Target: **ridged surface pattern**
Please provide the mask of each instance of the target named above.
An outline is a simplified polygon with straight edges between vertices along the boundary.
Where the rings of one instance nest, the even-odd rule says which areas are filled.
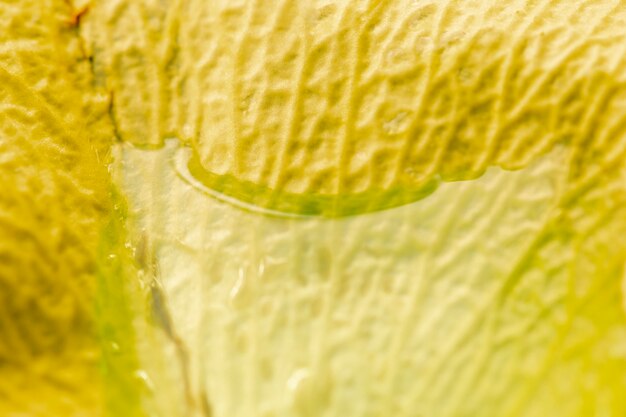
[[[135,246],[149,282],[146,305],[179,373],[178,385],[147,357],[141,360],[157,402],[177,391],[192,410],[216,417],[360,416],[453,417],[620,417],[626,413],[626,326],[624,317],[626,96],[626,2],[618,0],[279,1],[249,0],[132,1],[94,1],[80,28],[98,82],[111,91],[111,112],[121,144],[116,162],[117,181],[127,193]],[[275,213],[320,215],[298,218]]]
[[[315,197],[341,196],[340,203],[352,195],[357,201],[338,209],[349,214],[401,203],[411,189],[416,199],[432,191],[441,180],[475,179],[491,166],[519,169],[560,143],[574,147],[569,161],[573,177],[580,174],[579,168],[612,161],[623,152],[625,90],[626,3],[622,1],[432,0],[369,1],[365,0],[265,1],[109,1],[97,2],[85,19],[84,34],[93,53],[96,71],[114,93],[114,109],[121,139],[140,145],[158,145],[167,137],[176,137],[193,146],[211,187],[253,203],[293,211],[333,214],[329,208],[315,202]],[[281,208],[281,195],[305,197]]]
[[[89,63],[81,48],[81,43],[73,18],[76,12],[66,2],[48,0],[0,1],[0,369],[0,415],[9,417],[26,416],[99,416],[102,410],[98,347],[93,326],[93,299],[95,288],[95,250],[103,217],[108,212],[109,184],[105,163],[113,131],[107,123],[108,95],[94,93]]]

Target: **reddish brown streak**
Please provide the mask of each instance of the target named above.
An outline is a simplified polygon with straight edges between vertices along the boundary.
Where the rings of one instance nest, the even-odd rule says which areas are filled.
[[[80,21],[83,16],[89,11],[90,6],[89,4],[85,5],[79,9],[75,8],[73,0],[64,0],[64,3],[70,8],[71,12],[69,18],[66,22],[72,27],[76,28],[80,25]]]
[[[86,15],[90,8],[90,4],[87,4],[82,7],[78,9],[74,6],[73,0],[64,0],[64,2],[70,9],[69,17],[66,21],[70,28],[74,30],[78,30],[81,23],[81,19]],[[86,59],[92,60],[92,57],[88,53],[82,38],[79,37],[79,48],[82,56]]]
[[[89,5],[86,5],[80,9],[73,11],[71,15],[69,20],[69,24],[73,27],[78,27],[80,24],[81,19],[89,10]]]

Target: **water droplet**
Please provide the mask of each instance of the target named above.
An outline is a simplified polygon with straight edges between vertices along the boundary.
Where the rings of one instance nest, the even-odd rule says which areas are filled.
[[[390,135],[395,135],[400,133],[406,129],[408,124],[408,112],[400,112],[393,118],[389,120],[383,124],[383,128],[386,133]]]
[[[292,403],[299,415],[309,417],[320,415],[319,412],[324,410],[329,404],[332,391],[332,379],[329,373],[321,369],[317,369],[312,373],[309,369],[301,368],[293,373],[287,382],[287,387],[292,395]]]
[[[626,268],[625,266],[622,280],[621,290],[622,294],[622,303],[624,311],[625,313],[626,311]]]
[[[461,68],[458,72],[458,77],[459,81],[463,84],[468,84],[472,79],[473,75],[472,71],[466,68]]]
[[[444,48],[451,48],[457,46],[466,37],[466,33],[463,31],[457,31],[449,30],[451,31],[446,31],[442,37],[442,41],[441,42]]]
[[[335,13],[336,9],[335,5],[329,4],[318,9],[315,17],[318,21],[322,21],[330,17]]]
[[[236,307],[242,304],[244,297],[245,293],[245,289],[246,279],[244,267],[240,267],[238,273],[238,278],[235,284],[231,290],[229,296],[231,305]]]
[[[307,379],[309,378],[310,374],[308,370],[304,368],[296,371],[290,377],[287,382],[287,386],[290,391],[295,393],[299,391],[302,387]]]
[[[182,132],[183,138],[189,138],[193,137],[193,128],[191,124],[187,123],[185,123],[182,128]]]
[[[397,64],[402,61],[405,54],[404,54],[402,50],[396,48],[388,51],[386,55],[386,59],[388,64],[391,65]]]
[[[404,169],[405,174],[414,180],[420,179],[420,174],[419,170],[411,166]]]
[[[424,54],[428,53],[432,50],[433,46],[433,42],[431,38],[426,36],[421,36],[416,39],[414,48],[416,53],[419,54]]]
[[[152,393],[154,390],[154,385],[150,377],[146,371],[142,370],[139,370],[135,371],[135,377],[142,382],[143,386]]]

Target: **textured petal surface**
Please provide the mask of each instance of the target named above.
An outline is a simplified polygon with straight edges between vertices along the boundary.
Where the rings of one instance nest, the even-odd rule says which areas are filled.
[[[172,135],[191,145],[196,153],[196,175],[210,187],[255,204],[298,213],[336,215],[355,213],[402,204],[425,196],[442,181],[478,178],[490,165],[516,170],[560,144],[572,145],[572,176],[581,175],[580,167],[606,163],[623,152],[625,89],[626,3],[621,1],[433,0],[252,1],[113,1],[99,2],[87,20],[86,36],[95,53],[96,70],[115,93],[115,112],[121,138],[139,145],[156,145]]]
[[[622,0],[67,0],[0,0],[0,181],[5,187],[0,198],[0,415],[216,417],[396,416],[401,417],[621,417],[626,414],[626,136],[626,2]],[[107,165],[113,138],[119,141],[111,171],[123,197],[111,193]],[[116,215],[105,222],[114,202]]]
[[[549,417],[622,416],[626,411],[626,326],[623,289],[626,252],[625,132],[626,66],[624,59],[626,4],[622,1],[449,0],[183,1],[96,1],[81,33],[94,56],[94,73],[113,93],[113,116],[122,145],[116,162],[117,180],[128,197],[134,243],[145,282],[145,305],[157,330],[144,330],[149,340],[159,340],[170,365],[155,364],[149,352],[141,363],[155,391],[153,410],[159,415],[159,392],[177,392],[180,407],[213,416],[308,416]],[[163,416],[177,412],[170,402]]]
[[[84,55],[74,20],[76,11],[63,1],[36,0],[32,1],[0,1],[0,183],[2,187],[0,198],[0,416],[99,416],[102,410],[98,346],[93,326],[93,303],[95,287],[95,251],[103,219],[109,209],[109,176],[105,168],[112,131],[108,123],[108,95],[95,94],[88,58]]]

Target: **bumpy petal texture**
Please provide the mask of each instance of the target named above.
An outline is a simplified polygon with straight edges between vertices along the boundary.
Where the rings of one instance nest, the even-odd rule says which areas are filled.
[[[96,73],[115,91],[114,108],[119,133],[123,139],[140,146],[158,146],[166,137],[176,137],[194,149],[193,171],[207,186],[237,198],[273,209],[307,214],[346,215],[398,205],[429,195],[441,181],[468,180],[480,177],[491,165],[516,170],[561,144],[571,147],[572,180],[619,159],[623,130],[625,9],[623,1],[425,0],[205,1],[100,1],[86,20],[87,42],[94,51]]]
[[[626,0],[152,0],[0,1],[0,105],[0,174],[7,185],[0,202],[0,415],[216,417],[553,417],[625,416],[626,407]]]
[[[393,0],[245,0],[133,1],[95,1],[81,31],[94,59],[94,76],[113,92],[112,115],[122,145],[116,149],[115,178],[128,200],[129,236],[143,284],[143,313],[154,326],[139,329],[172,360],[164,364],[154,360],[154,348],[145,348],[139,359],[153,393],[151,408],[156,415],[191,414],[222,416],[313,416],[544,417],[623,416],[626,412],[626,322],[623,288],[626,256],[626,2],[618,0]],[[181,404],[159,412],[173,391]]]
[[[76,26],[77,10],[64,1],[45,0],[21,1],[0,1],[0,182],[2,189],[0,193],[0,416],[100,416],[103,412],[99,346],[94,325],[95,275],[96,245],[110,205],[110,183],[105,161],[110,158],[110,141],[113,136],[108,114],[109,99],[107,94],[97,92]]]

